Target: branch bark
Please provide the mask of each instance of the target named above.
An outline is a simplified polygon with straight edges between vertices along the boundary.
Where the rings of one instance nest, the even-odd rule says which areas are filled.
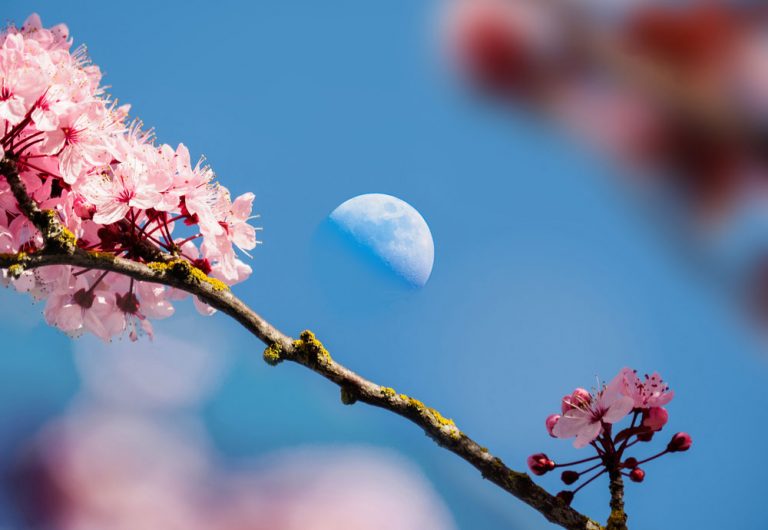
[[[0,254],[0,269],[6,269],[13,275],[44,266],[65,265],[115,272],[138,280],[160,284],[183,290],[238,321],[245,328],[265,344],[264,359],[273,366],[286,360],[302,365],[340,387],[342,403],[352,404],[358,401],[392,412],[413,422],[440,446],[452,452],[472,465],[487,479],[541,513],[549,521],[569,530],[603,530],[600,525],[574,509],[533,482],[527,474],[513,470],[458,428],[452,420],[446,418],[438,411],[413,398],[372,382],[334,360],[329,353],[310,331],[304,331],[296,341],[279,330],[235,296],[226,286],[208,277],[185,260],[168,255],[162,260],[143,263],[104,253],[91,252],[78,248],[74,237],[59,221],[55,212],[41,210],[28,195],[21,180],[14,160],[5,157],[0,163],[0,175],[5,176],[23,212],[40,231],[44,240],[44,248],[32,253]]]
[[[624,487],[621,473],[619,468],[614,468],[609,471],[610,482],[609,487],[611,496],[610,505],[611,511],[606,530],[627,530],[627,516],[624,507]]]

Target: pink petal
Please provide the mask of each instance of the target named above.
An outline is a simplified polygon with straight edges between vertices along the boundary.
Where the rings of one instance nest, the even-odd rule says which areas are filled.
[[[256,235],[254,227],[244,223],[235,226],[232,235],[232,242],[242,250],[251,250],[256,247]]]
[[[605,412],[602,418],[603,422],[612,424],[616,423],[626,416],[634,407],[634,400],[631,398],[626,396],[622,396],[612,403]]]
[[[665,405],[669,403],[673,399],[674,395],[674,391],[668,391],[663,393],[658,397],[652,401],[654,406],[660,407]]]
[[[194,306],[199,313],[204,316],[208,316],[213,315],[217,310],[200,300],[198,297],[194,297],[193,302],[194,302]]]
[[[575,448],[582,448],[590,443],[598,436],[602,429],[600,422],[592,422],[585,426],[578,434],[573,444]]]
[[[555,425],[553,429],[553,434],[559,438],[567,438],[575,436],[589,423],[590,419],[588,415],[582,411],[578,410],[571,410],[561,417],[559,421]]]
[[[56,323],[59,328],[66,332],[72,332],[81,328],[83,324],[83,312],[81,307],[75,304],[66,304],[60,308],[56,316]]]
[[[105,341],[109,341],[110,335],[101,318],[93,311],[88,310],[84,312],[84,325],[86,329],[98,337]]]
[[[94,223],[108,225],[124,219],[129,210],[129,206],[125,203],[114,201],[110,201],[101,206],[93,218]]]
[[[252,206],[255,196],[254,194],[249,192],[239,196],[235,200],[232,204],[231,209],[232,215],[239,220],[244,221],[251,215]]]

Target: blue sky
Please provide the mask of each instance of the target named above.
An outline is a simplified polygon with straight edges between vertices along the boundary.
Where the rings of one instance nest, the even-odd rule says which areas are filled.
[[[566,442],[549,439],[543,427],[544,418],[559,407],[559,398],[577,386],[592,386],[596,375],[609,379],[625,364],[644,372],[659,370],[675,391],[666,434],[685,429],[695,438],[692,450],[648,465],[645,484],[628,486],[627,505],[632,528],[758,528],[765,524],[763,502],[768,465],[759,448],[766,431],[761,404],[768,375],[760,338],[741,321],[738,311],[663,238],[664,225],[650,221],[644,208],[615,185],[616,170],[529,116],[479,103],[460,88],[441,60],[434,31],[437,2],[426,0],[262,0],[251,2],[64,2],[32,0],[5,5],[4,17],[20,23],[34,10],[49,24],[65,22],[104,72],[111,92],[168,143],[186,142],[194,156],[203,154],[234,194],[254,190],[265,243],[254,252],[253,276],[235,292],[286,333],[312,328],[338,360],[368,377],[434,405],[514,468],[524,468],[526,455],[542,450],[561,460],[580,455]],[[535,529],[551,527],[538,514],[482,480],[469,465],[438,448],[415,427],[378,409],[341,406],[336,388],[298,366],[264,366],[259,343],[222,316],[189,320],[187,307],[177,319],[208,335],[232,361],[223,384],[202,410],[216,447],[233,460],[295,445],[360,443],[397,449],[419,465],[448,504],[461,530]],[[5,346],[0,357],[0,451],[4,454],[66,407],[79,385],[71,355],[76,343],[40,322],[41,308],[10,292],[0,293],[0,328]],[[317,236],[324,219],[338,204],[361,193],[389,193],[414,205],[429,223],[435,242],[435,266],[429,283],[422,290],[404,289]],[[574,507],[602,521],[607,515],[607,483],[602,480],[578,495]],[[554,492],[562,488],[555,476],[537,481]],[[0,525],[11,517],[7,499],[0,503]],[[168,321],[156,327],[177,330],[181,324]]]

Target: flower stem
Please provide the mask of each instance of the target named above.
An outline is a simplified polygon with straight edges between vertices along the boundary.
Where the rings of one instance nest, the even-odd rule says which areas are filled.
[[[638,465],[641,464],[645,463],[660,457],[668,453],[669,451],[670,450],[666,449],[665,450],[657,454],[647,458],[640,461],[638,461]]]
[[[606,468],[590,478],[578,487],[572,491],[574,494],[578,492],[580,490],[600,476],[607,472]]]
[[[602,457],[598,455],[588,458],[587,458],[580,460],[571,462],[558,464],[555,465],[556,468],[561,467],[567,467],[595,460]]]

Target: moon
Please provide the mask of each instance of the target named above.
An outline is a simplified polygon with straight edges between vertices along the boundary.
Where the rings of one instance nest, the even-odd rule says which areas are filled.
[[[345,201],[330,214],[329,219],[341,230],[347,233],[358,243],[367,248],[389,268],[408,283],[416,287],[423,287],[427,282],[431,274],[434,262],[434,244],[431,232],[425,220],[415,208],[399,198],[385,194],[373,193],[360,195]]]

